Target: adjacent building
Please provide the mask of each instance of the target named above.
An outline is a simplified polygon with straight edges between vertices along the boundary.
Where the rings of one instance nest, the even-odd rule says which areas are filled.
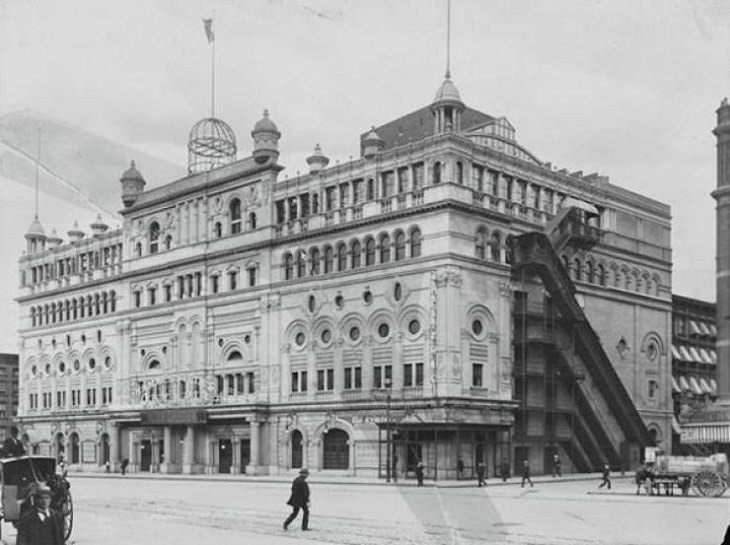
[[[18,412],[18,406],[19,396],[18,392],[19,386],[19,375],[18,354],[0,353],[0,441],[2,441],[8,436]]]
[[[514,466],[528,458],[537,473],[548,467],[553,453],[561,454],[564,468],[589,471],[605,463],[624,468],[639,462],[641,447],[672,437],[672,327],[670,207],[610,183],[607,177],[556,169],[520,144],[510,121],[467,107],[448,73],[431,104],[360,135],[360,158],[333,165],[317,144],[304,174],[282,179],[277,145],[282,134],[266,112],[251,133],[253,151],[241,159],[235,133],[221,119],[202,119],[190,133],[189,176],[147,189],[141,166],[131,165],[121,178],[123,228],[114,231],[97,221],[88,237],[76,226],[65,241],[46,233],[37,217],[27,233],[27,250],[20,260],[21,429],[37,453],[64,454],[73,469],[93,470],[128,458],[131,471],[280,473],[301,467],[357,475],[386,475],[390,469],[411,474],[420,459],[432,478],[454,477],[459,457],[469,471],[482,460],[492,474],[504,459]]]

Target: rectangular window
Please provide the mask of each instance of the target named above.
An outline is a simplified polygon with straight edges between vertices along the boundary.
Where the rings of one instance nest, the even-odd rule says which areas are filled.
[[[302,392],[306,392],[308,388],[308,382],[307,371],[301,371],[300,374],[300,391]]]
[[[413,364],[404,364],[403,383],[404,387],[409,387],[413,386],[413,374],[412,376],[413,368]]]
[[[334,389],[334,369],[330,368],[331,369],[321,369],[317,371],[317,391],[330,391]]]
[[[183,299],[185,294],[184,285],[184,278],[183,276],[179,276],[177,277],[178,283],[178,299]]]
[[[423,382],[424,378],[423,370],[424,368],[423,363],[416,363],[415,366],[415,385],[418,386],[423,386]]]
[[[424,163],[419,163],[412,166],[412,190],[416,190],[424,186]]]
[[[247,372],[246,374],[247,394],[251,394],[255,393],[255,380],[254,373],[252,372]]]
[[[244,394],[244,377],[242,373],[238,373],[235,375],[236,387],[236,392],[239,396],[240,395]]]
[[[317,387],[318,391],[324,391],[325,389],[325,370],[318,370],[317,373]]]
[[[164,286],[165,300],[165,302],[170,302],[172,299],[172,285],[168,284]]]
[[[149,288],[148,293],[149,303],[150,307],[156,304],[156,288]]]
[[[482,387],[483,381],[483,364],[473,363],[472,368],[472,386],[477,387]]]
[[[211,289],[212,293],[217,294],[219,291],[219,275],[215,275],[211,277]]]
[[[229,396],[233,396],[235,393],[235,380],[234,375],[230,374],[226,376],[227,386],[227,392]]]
[[[653,380],[649,380],[648,387],[649,398],[651,399],[655,399],[659,386],[657,381],[652,379]]]
[[[292,373],[292,377],[291,388],[294,393],[298,392],[302,392],[302,393],[307,391],[307,371],[297,371]]]
[[[353,369],[350,367],[348,367],[344,369],[344,389],[348,390],[353,388],[352,371]]]
[[[252,267],[248,269],[249,287],[253,287],[256,286],[257,280],[257,272],[256,268]]]
[[[233,271],[229,273],[229,289],[232,291],[237,289],[237,271]]]
[[[139,308],[141,305],[141,292],[137,291],[136,290],[133,294],[134,300],[134,304],[135,308]]]
[[[392,388],[392,365],[382,365],[380,366],[374,366],[374,388]]]
[[[296,394],[299,390],[299,372],[292,372],[291,375],[291,392]]]

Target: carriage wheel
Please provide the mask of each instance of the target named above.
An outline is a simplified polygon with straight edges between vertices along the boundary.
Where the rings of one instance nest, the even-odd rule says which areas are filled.
[[[69,539],[72,532],[73,524],[73,504],[71,494],[67,489],[64,500],[61,506],[61,512],[63,519],[64,542]]]
[[[710,471],[702,471],[693,475],[692,480],[692,485],[699,494],[703,496],[708,496],[715,497],[721,495],[724,491],[724,486],[722,477],[717,473]]]

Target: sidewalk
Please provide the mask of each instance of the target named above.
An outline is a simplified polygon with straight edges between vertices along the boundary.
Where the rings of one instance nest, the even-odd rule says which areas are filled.
[[[295,472],[288,474],[251,476],[243,474],[194,474],[130,473],[124,476],[119,473],[78,472],[69,474],[69,481],[79,478],[92,479],[165,480],[186,481],[260,483],[289,483],[296,476]],[[394,486],[417,486],[415,478],[399,479],[397,483],[388,483],[383,479],[368,477],[327,475],[312,472],[308,479],[310,483],[337,485]],[[600,482],[602,476],[601,472],[591,473],[568,474],[562,477],[553,478],[551,475],[531,477],[535,486],[569,482],[590,481]],[[425,479],[424,486],[446,488],[472,488],[477,486],[476,478],[463,480],[440,480],[436,481]],[[521,476],[515,476],[504,482],[499,478],[493,477],[487,480],[487,487],[502,486],[520,486],[522,481]],[[612,476],[612,480],[623,479],[633,479],[633,473],[628,473],[624,475],[616,474]]]

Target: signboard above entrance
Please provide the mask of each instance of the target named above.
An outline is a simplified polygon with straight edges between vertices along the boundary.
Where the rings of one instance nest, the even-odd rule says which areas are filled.
[[[189,425],[202,424],[207,422],[207,411],[199,409],[163,409],[146,411],[141,413],[141,423],[148,425]]]

